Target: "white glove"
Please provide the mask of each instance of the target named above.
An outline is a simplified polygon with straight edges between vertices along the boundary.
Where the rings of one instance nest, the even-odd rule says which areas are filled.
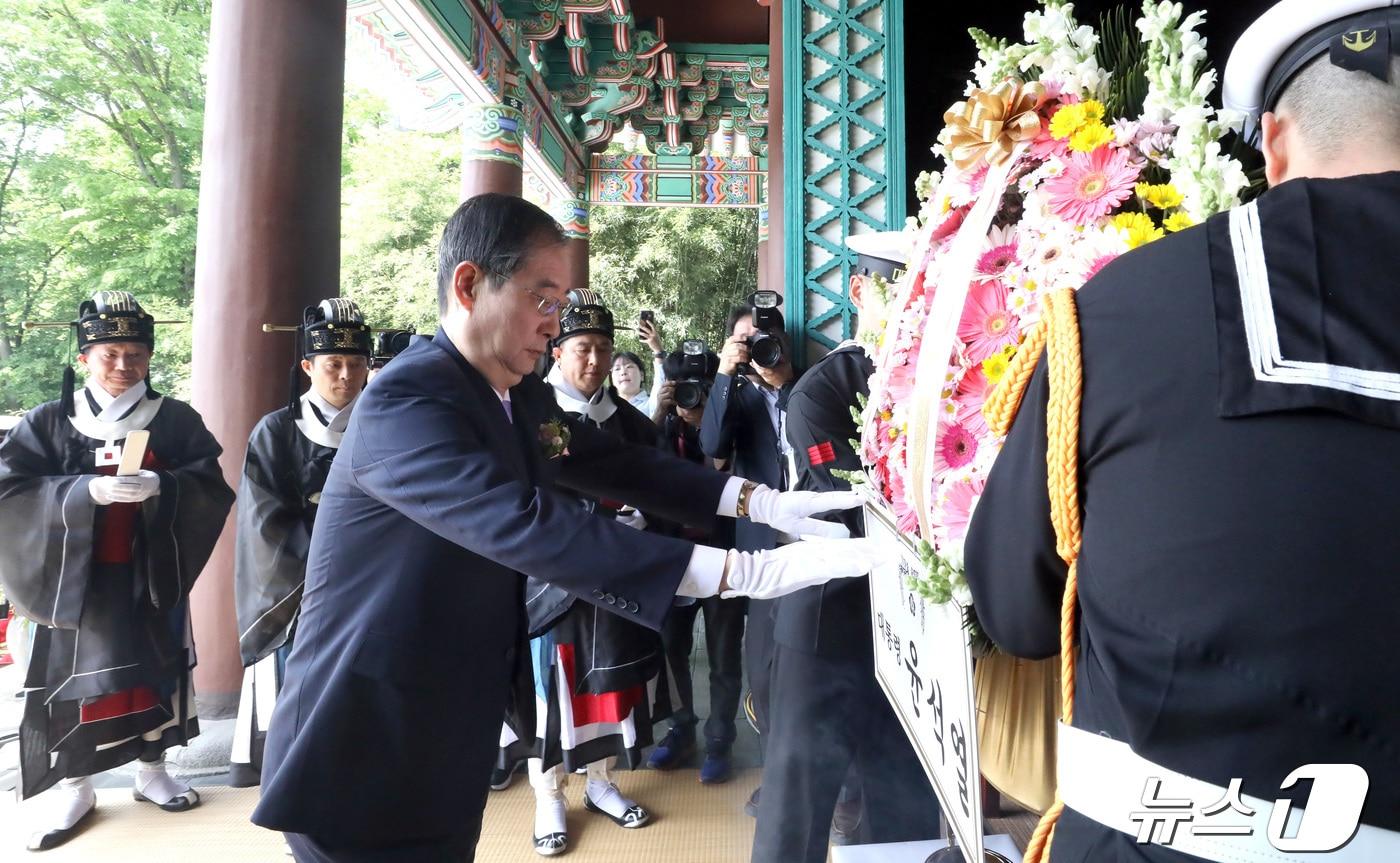
[[[148,470],[141,470],[138,474],[129,476],[97,476],[89,482],[89,494],[96,504],[105,506],[115,503],[138,503],[160,493],[160,480],[157,474]]]
[[[799,537],[847,538],[851,534],[844,524],[823,521],[810,517],[816,514],[848,509],[862,505],[863,497],[859,492],[851,491],[818,492],[800,491],[780,492],[760,484],[750,495],[748,505],[748,516],[751,521],[771,526],[782,532]]]
[[[728,589],[720,593],[723,598],[745,596],[761,599],[773,599],[805,588],[823,584],[833,579],[864,576],[874,568],[893,561],[893,552],[889,543],[867,538],[847,539],[818,539],[801,541],[775,549],[749,553],[731,551],[727,580]]]
[[[639,530],[645,530],[647,522],[644,516],[639,510],[632,509],[619,511],[616,517],[617,522],[632,528]]]

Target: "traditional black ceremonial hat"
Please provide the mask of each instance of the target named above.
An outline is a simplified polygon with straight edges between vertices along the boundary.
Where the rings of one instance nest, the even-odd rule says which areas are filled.
[[[132,294],[121,291],[100,291],[79,305],[78,318],[74,323],[76,330],[79,353],[96,344],[115,342],[139,342],[154,350],[154,318],[144,310]]]
[[[1245,113],[1245,134],[1252,139],[1256,135],[1261,114],[1275,109],[1286,84],[1307,64],[1326,52],[1334,65],[1347,70],[1362,71],[1388,82],[1391,57],[1400,51],[1400,8],[1390,0],[1281,0],[1259,17],[1242,35],[1230,55],[1223,81],[1223,100],[1225,107]]]
[[[595,291],[583,288],[576,288],[567,294],[568,303],[561,313],[560,326],[560,334],[555,341],[556,346],[572,336],[588,333],[603,335],[610,339],[614,338],[614,321],[612,313],[605,307]]]
[[[356,354],[369,357],[373,354],[373,335],[357,304],[351,300],[340,298],[322,300],[317,306],[308,306],[304,311],[300,336],[302,356],[307,359],[321,354]]]
[[[909,238],[902,232],[896,230],[852,235],[847,238],[847,247],[856,254],[857,258],[853,273],[857,275],[868,276],[878,275],[891,282],[898,280],[906,269],[909,255]]]

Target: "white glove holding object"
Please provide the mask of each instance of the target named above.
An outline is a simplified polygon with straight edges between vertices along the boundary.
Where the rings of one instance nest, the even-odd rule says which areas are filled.
[[[788,534],[799,537],[847,538],[851,535],[845,525],[811,518],[817,514],[853,508],[863,504],[863,497],[859,492],[851,491],[820,492],[800,491],[780,492],[759,484],[750,494],[748,502],[748,517],[752,522],[768,525]]]
[[[867,538],[847,539],[818,539],[801,541],[770,550],[755,552],[730,551],[724,590],[719,594],[724,598],[745,596],[761,599],[773,599],[805,588],[823,584],[833,579],[864,576],[874,568],[893,561],[893,551],[888,543]]]
[[[139,503],[160,493],[160,478],[156,473],[148,470],[141,470],[138,474],[127,476],[97,476],[89,482],[89,493],[95,504],[104,506],[116,503]]]

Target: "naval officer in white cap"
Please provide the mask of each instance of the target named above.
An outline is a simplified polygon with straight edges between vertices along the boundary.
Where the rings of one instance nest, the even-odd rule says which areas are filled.
[[[1050,858],[1063,861],[1400,861],[1400,670],[1392,631],[1400,604],[1400,128],[1400,7],[1384,0],[1284,0],[1267,11],[1238,41],[1224,77],[1225,102],[1249,114],[1248,132],[1264,153],[1270,190],[1256,201],[1122,256],[1078,293],[1083,374],[1078,460],[1083,540],[1077,565],[1078,619],[1071,631],[1076,673],[1073,726],[1060,730],[1059,791],[1065,807],[1054,831]],[[966,543],[967,576],[985,632],[1012,654],[1041,658],[1060,652],[1060,607],[1068,572],[1057,553],[1047,492],[1047,374],[1041,362],[976,511]]]

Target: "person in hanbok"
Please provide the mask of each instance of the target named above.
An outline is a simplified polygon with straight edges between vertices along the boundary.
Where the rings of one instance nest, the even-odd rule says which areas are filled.
[[[586,769],[585,807],[628,829],[646,826],[652,818],[646,808],[621,794],[610,773],[618,760],[631,769],[643,763],[642,750],[652,743],[652,723],[670,716],[672,701],[660,634],[640,624],[581,601],[562,588],[530,578],[525,591],[537,701],[537,747],[527,766],[537,800],[533,839],[536,853],[552,857],[567,850],[564,791],[570,771]],[[549,376],[559,408],[572,417],[633,444],[648,445],[655,440],[656,426],[605,382],[612,367],[614,317],[590,289],[571,290],[553,349],[555,364]],[[582,511],[645,530],[646,516],[620,502],[572,492]]]
[[[167,773],[163,753],[198,734],[191,677],[194,655],[187,601],[189,592],[212,551],[234,499],[217,463],[221,448],[190,405],[155,392],[148,380],[156,323],[130,293],[101,291],[81,304],[76,323],[78,362],[87,370],[86,386],[74,392],[72,367],[65,370],[62,398],[32,409],[0,445],[0,586],[27,624],[25,705],[20,730],[21,797],[36,799],[28,848],[43,851],[68,841],[97,805],[90,776],[139,759],[133,795],[172,813],[197,806],[199,793]],[[127,438],[140,430],[148,435],[145,447],[126,452]]]
[[[245,669],[232,749],[229,784],[237,788],[259,784],[262,748],[296,626],[304,580],[306,559],[321,493],[356,400],[366,384],[372,352],[372,333],[355,302],[334,297],[304,310],[302,323],[296,328],[299,362],[295,366],[289,404],[263,417],[249,438],[238,495],[235,564],[235,593],[240,649]],[[300,393],[301,379],[310,379],[310,389]]]

